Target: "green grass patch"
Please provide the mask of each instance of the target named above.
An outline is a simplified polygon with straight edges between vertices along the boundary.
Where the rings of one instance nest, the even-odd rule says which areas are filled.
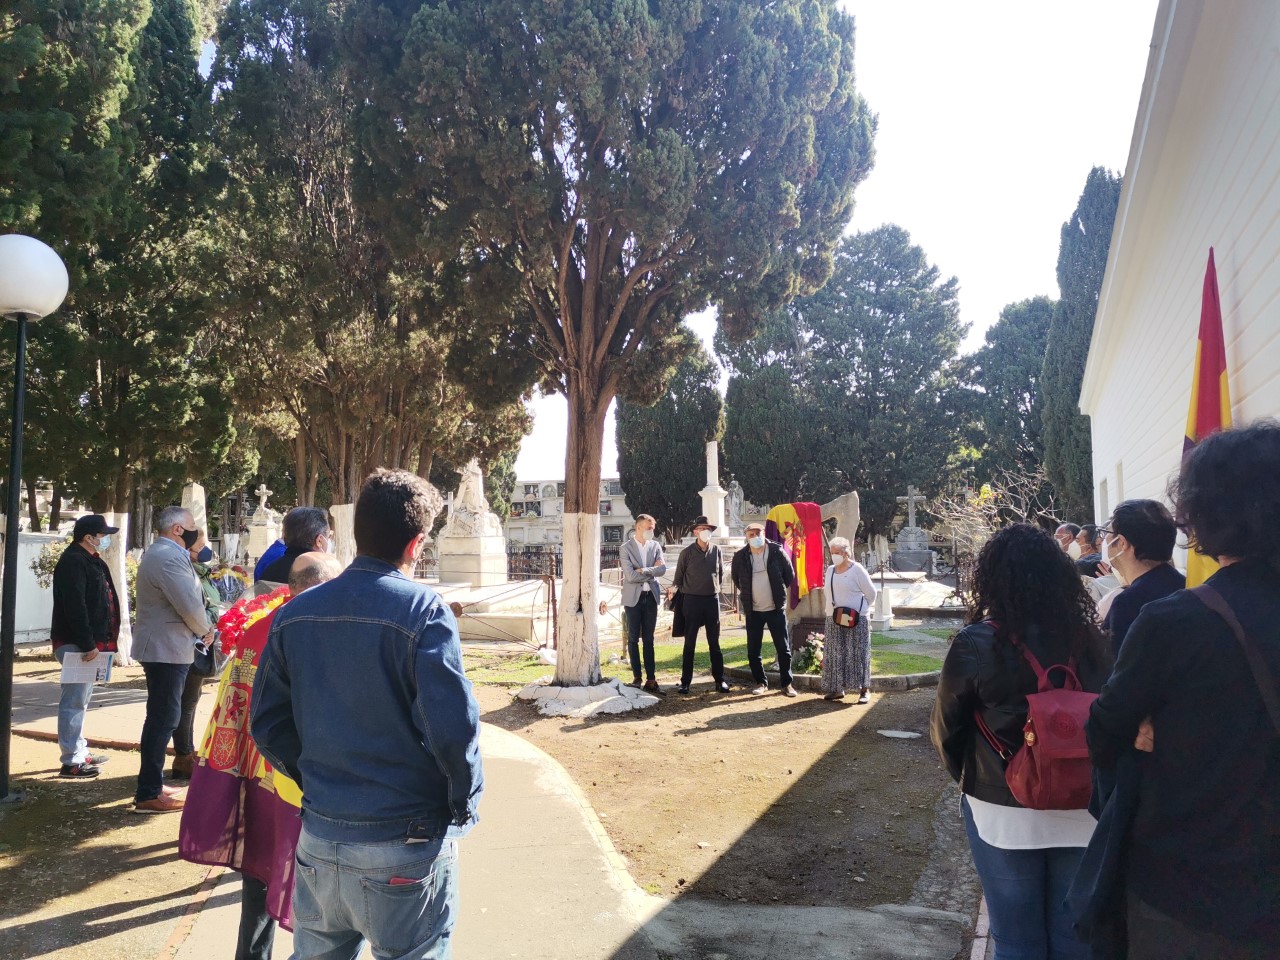
[[[524,685],[554,674],[554,667],[532,654],[494,654],[469,652],[464,654],[463,662],[466,675],[475,683]],[[658,673],[680,673],[682,666],[683,643],[655,644],[655,665]],[[722,642],[721,648],[727,667],[745,667],[747,663],[746,641]],[[601,667],[604,674],[629,679],[630,668],[624,647],[621,652],[625,662],[618,664],[609,664],[608,659],[611,651],[602,654]],[[704,637],[700,635],[695,656],[695,673],[704,673],[710,671],[710,658]],[[765,650],[772,650],[772,645],[766,641]]]
[[[941,640],[948,640],[959,631],[959,627],[951,628],[914,628],[917,632],[926,634]]]
[[[942,660],[934,657],[883,650],[878,651],[873,648],[872,655],[872,674],[879,676],[924,673],[941,670]]]
[[[911,642],[910,640],[904,637],[900,637],[892,633],[877,633],[873,632],[871,636],[871,643],[873,647],[884,646],[891,646]]]

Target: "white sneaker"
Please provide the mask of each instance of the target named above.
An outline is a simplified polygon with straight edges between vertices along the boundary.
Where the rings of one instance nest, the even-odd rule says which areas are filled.
[[[762,695],[767,693],[767,685],[762,684],[755,687],[752,691],[753,694],[758,695]]]

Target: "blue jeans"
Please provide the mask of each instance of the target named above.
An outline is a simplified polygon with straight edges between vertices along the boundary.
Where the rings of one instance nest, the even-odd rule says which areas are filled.
[[[62,765],[78,765],[84,763],[88,755],[87,742],[83,735],[83,722],[92,695],[93,683],[62,683],[61,688],[57,728]],[[72,646],[62,646],[55,653],[60,665],[66,656],[80,657],[82,651]]]
[[[142,663],[146,679],[147,691],[146,715],[140,739],[140,768],[134,802],[140,803],[159,797],[162,791],[166,749],[179,721],[181,709],[181,699],[190,664],[154,663]]]
[[[962,802],[962,814],[974,861],[987,903],[992,937],[995,942],[995,960],[1088,960],[1091,951],[1074,936],[1073,921],[1063,902],[1086,849],[1070,847],[1018,850],[995,847],[981,840],[976,829],[966,797]]]
[[[629,658],[633,676],[638,681],[641,677],[641,641],[643,641],[643,663],[646,679],[651,680],[655,679],[654,635],[657,616],[657,602],[651,589],[646,588],[634,606],[625,607],[628,635]]]
[[[458,907],[457,840],[442,839],[420,843],[397,841],[367,844],[337,843],[310,836],[304,823],[296,851],[294,899],[294,960],[356,960],[367,940],[377,960],[448,960]]]

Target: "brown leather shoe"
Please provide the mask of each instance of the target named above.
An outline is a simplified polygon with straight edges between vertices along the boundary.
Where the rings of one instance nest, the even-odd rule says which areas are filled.
[[[185,799],[169,796],[163,795],[150,800],[135,803],[131,811],[138,814],[153,814],[177,812],[181,811],[185,804]]]
[[[178,755],[174,756],[170,773],[171,780],[188,780],[191,778],[195,763],[196,756],[195,752],[190,754]]]

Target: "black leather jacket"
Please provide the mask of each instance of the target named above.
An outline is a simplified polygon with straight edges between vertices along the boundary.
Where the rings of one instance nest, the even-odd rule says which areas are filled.
[[[952,777],[960,784],[963,793],[991,803],[1019,807],[1005,781],[1005,763],[980,733],[974,716],[977,710],[995,736],[1012,750],[1020,746],[1027,713],[1026,695],[1037,691],[1035,673],[1011,643],[999,638],[989,622],[967,625],[953,641],[944,662],[931,721],[931,738]],[[1045,668],[1070,660],[1065,639],[1035,628],[1022,641]],[[1077,674],[1085,691],[1099,692],[1109,672],[1108,663],[1077,663]],[[1053,671],[1050,675],[1055,685],[1062,685],[1062,671]]]

